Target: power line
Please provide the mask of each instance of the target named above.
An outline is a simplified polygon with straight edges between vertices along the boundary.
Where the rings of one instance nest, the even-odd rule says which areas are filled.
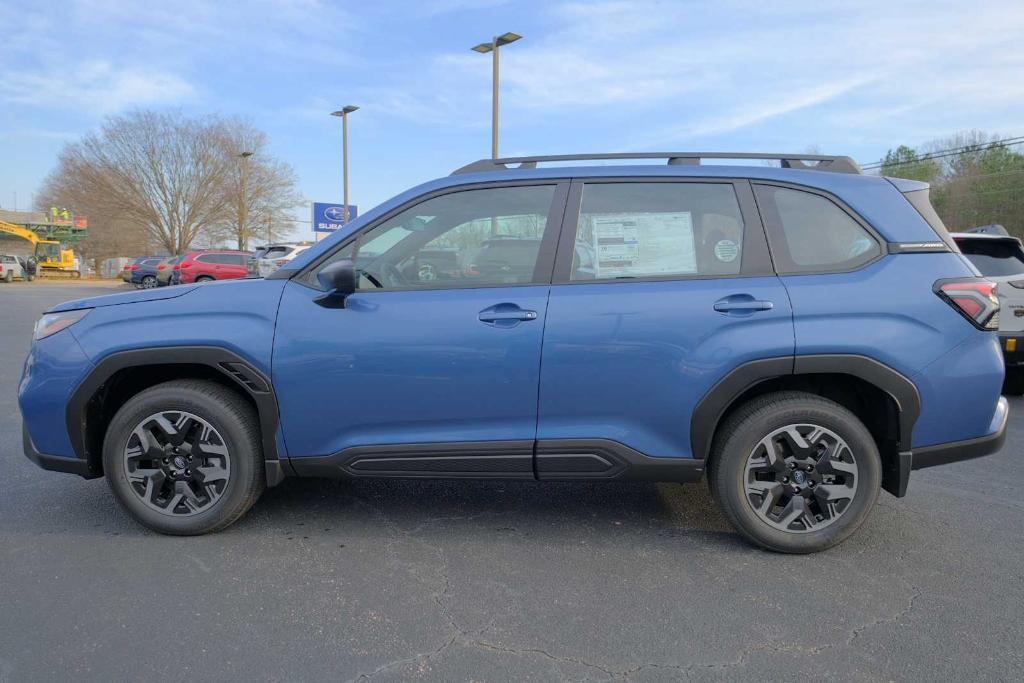
[[[1007,147],[1024,143],[1024,136],[1018,136],[990,142],[982,145],[974,144],[940,150],[923,155],[912,161],[886,163],[884,159],[861,166],[863,170],[873,170],[887,165],[896,166],[911,165],[932,159],[948,157],[967,152],[982,152],[990,149]]]

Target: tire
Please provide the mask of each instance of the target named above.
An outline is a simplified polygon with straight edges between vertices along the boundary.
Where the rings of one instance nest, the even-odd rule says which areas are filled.
[[[195,283],[200,283],[213,281],[216,279],[210,276],[209,276],[202,275],[204,276],[199,276],[195,278]]]
[[[27,281],[30,282],[34,281],[36,275],[30,274],[26,276]]]
[[[131,398],[116,414],[108,426],[103,445],[103,464],[108,484],[120,504],[141,524],[160,533],[175,535],[198,535],[222,530],[238,520],[257,500],[265,487],[265,473],[256,414],[250,405],[237,394],[215,382],[203,380],[176,380],[151,387]],[[164,430],[156,416],[161,416],[168,427],[183,429],[172,434]],[[149,434],[152,441],[148,450],[139,437],[140,432]],[[176,436],[181,444],[180,451],[173,451]],[[152,451],[157,459],[144,457]]]
[[[147,275],[142,278],[141,284],[141,288],[146,289],[155,288],[157,285],[157,281],[155,276]]]
[[[1018,396],[1024,395],[1024,368],[1014,367],[1007,367],[1002,390],[1003,395]]]
[[[785,553],[814,553],[839,544],[861,526],[875,504],[881,486],[881,462],[876,443],[863,423],[848,409],[832,401],[813,394],[791,391],[768,394],[754,399],[737,409],[718,428],[710,459],[709,482],[714,499],[735,528],[750,541],[769,550]],[[766,444],[771,443],[774,456],[769,454]],[[821,454],[824,447],[829,457]]]
[[[13,272],[12,270],[8,270],[4,277],[4,281],[9,284],[13,282]]]

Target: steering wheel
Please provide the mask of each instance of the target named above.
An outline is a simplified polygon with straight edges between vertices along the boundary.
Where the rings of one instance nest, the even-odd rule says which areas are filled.
[[[374,273],[365,268],[360,271],[361,275],[371,282],[374,286],[380,289],[387,287],[403,287],[408,284],[401,272],[396,266],[390,263],[384,262],[379,265],[379,273]]]

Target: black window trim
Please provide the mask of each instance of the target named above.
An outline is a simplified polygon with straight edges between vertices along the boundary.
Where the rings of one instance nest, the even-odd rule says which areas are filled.
[[[721,177],[623,176],[619,177],[599,177],[573,178],[557,252],[553,284],[562,285],[626,284],[648,282],[727,279],[774,276],[775,273],[762,220],[757,210],[749,179]],[[714,274],[708,273],[661,275],[612,279],[570,280],[584,186],[598,184],[620,184],[625,183],[672,183],[733,185],[743,221],[743,240],[740,272],[733,274]]]
[[[777,274],[781,276],[797,276],[851,273],[865,269],[888,255],[890,243],[865,219],[841,199],[832,193],[817,188],[799,184],[776,181],[753,180],[751,186],[770,186],[804,192],[822,197],[832,203],[866,231],[875,242],[878,249],[876,255],[869,259],[847,268],[810,268],[797,266],[790,257],[785,236],[781,231],[781,225],[775,227],[768,219],[768,213],[757,200],[756,191],[754,196],[768,239]]]
[[[334,248],[328,251],[289,278],[302,286],[318,291],[323,291],[311,282],[308,276],[340,251],[360,241],[364,235],[399,214],[422,203],[439,197],[466,191],[512,187],[549,186],[554,188],[536,265],[530,282],[487,284],[476,283],[456,284],[434,287],[411,287],[380,289],[359,289],[357,294],[369,294],[398,292],[439,291],[459,289],[489,289],[513,287],[527,287],[550,284],[555,262],[555,254],[566,208],[566,201],[570,191],[570,178],[545,178],[541,179],[525,179],[475,183],[445,187],[414,197],[389,211],[347,238]]]

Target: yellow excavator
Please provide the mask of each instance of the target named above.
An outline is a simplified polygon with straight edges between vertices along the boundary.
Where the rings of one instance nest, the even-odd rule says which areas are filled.
[[[41,277],[61,277],[80,278],[81,274],[75,263],[75,255],[73,249],[63,249],[60,241],[42,238],[34,231],[22,226],[0,220],[0,234],[8,234],[28,240],[33,246],[35,259],[37,263],[37,274]]]

